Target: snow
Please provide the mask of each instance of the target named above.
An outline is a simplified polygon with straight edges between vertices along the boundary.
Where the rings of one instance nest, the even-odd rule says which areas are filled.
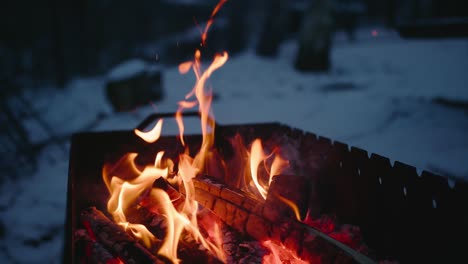
[[[118,65],[113,69],[110,72],[108,76],[108,80],[111,81],[118,81],[128,79],[137,75],[144,73],[147,68],[147,64],[142,60],[138,59],[131,59],[133,60],[126,61]]]
[[[272,121],[282,123],[350,144],[381,155],[416,166],[420,170],[429,170],[468,179],[468,167],[465,160],[468,155],[468,112],[435,104],[432,100],[438,96],[448,99],[468,100],[468,39],[416,40],[402,40],[392,31],[374,28],[357,31],[357,41],[348,43],[341,33],[336,36],[332,54],[333,70],[326,74],[307,74],[295,72],[293,65],[297,44],[293,41],[285,42],[277,59],[258,58],[251,51],[229,59],[225,66],[214,73],[210,82],[218,98],[213,104],[216,120],[222,124],[229,124]],[[45,89],[40,92],[29,91],[25,96],[33,102],[32,108],[40,112],[56,136],[65,137],[64,142],[48,144],[39,155],[38,168],[33,176],[5,183],[0,189],[0,226],[7,227],[0,243],[0,263],[58,263],[62,254],[69,144],[66,139],[74,132],[132,129],[150,113],[176,111],[177,103],[194,86],[194,74],[180,75],[176,67],[165,68],[163,74],[165,94],[164,100],[128,113],[114,113],[105,96],[105,83],[107,79],[120,79],[155,66],[132,59],[106,76],[75,79],[63,90]],[[50,136],[30,120],[24,120],[33,142],[41,142]],[[166,119],[162,134],[177,134],[177,126]],[[197,132],[197,121],[192,119],[189,131]]]

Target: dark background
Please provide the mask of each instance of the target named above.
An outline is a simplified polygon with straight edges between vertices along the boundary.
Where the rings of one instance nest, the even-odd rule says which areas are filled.
[[[151,113],[176,109],[177,103],[185,94],[181,87],[190,88],[193,82],[178,74],[176,65],[191,58],[196,47],[201,49],[208,59],[214,52],[227,50],[232,60],[212,77],[215,88],[214,108],[220,123],[279,122],[356,146],[451,178],[468,179],[466,132],[468,128],[468,86],[464,73],[468,52],[468,0],[271,0],[229,0],[217,16],[208,36],[207,47],[200,47],[200,31],[218,0],[142,0],[133,2],[121,0],[19,0],[0,3],[0,263],[58,263],[62,255],[70,138],[75,132],[124,129],[129,130]],[[327,44],[305,61],[317,59],[316,68],[302,75],[293,62],[300,56],[294,52],[297,47],[318,45],[324,39]],[[112,83],[107,74],[123,63],[133,70],[157,67],[156,73],[148,77],[144,71],[135,70],[135,75]],[[122,112],[111,100],[120,96],[126,108]],[[305,30],[305,16],[313,19],[311,30]],[[160,94],[146,96],[153,85]],[[303,41],[308,32],[313,36],[311,42]],[[308,8],[318,3],[323,3],[318,10]],[[278,52],[282,44],[286,45],[285,54]],[[334,67],[328,66],[333,54]],[[144,105],[136,112],[136,104]],[[332,7],[326,10],[324,3]]]
[[[166,56],[170,45],[174,46],[178,40],[174,38],[167,43],[169,37],[174,37],[186,30],[194,27],[195,21],[205,21],[217,1],[212,0],[196,1],[178,1],[142,0],[130,4],[123,0],[75,0],[50,0],[46,1],[21,0],[4,2],[0,11],[0,66],[1,80],[10,82],[22,77],[32,81],[35,88],[39,83],[52,81],[62,87],[72,76],[101,74],[116,64],[129,58],[140,57],[154,61],[158,52],[163,63],[174,63],[174,57]],[[362,0],[342,0],[334,2],[338,13],[335,17],[336,28],[380,23],[389,27],[395,27],[403,23],[442,18],[463,19],[468,17],[468,3],[463,0]],[[234,23],[228,31],[224,30],[224,36],[237,35],[237,42],[246,42],[235,49],[242,49],[256,37],[254,30],[262,27],[268,13],[276,12],[274,5],[281,6],[281,14],[287,17],[286,21],[288,37],[293,37],[300,26],[305,7],[309,1],[262,1],[230,0],[223,8],[219,17],[225,17],[229,23]],[[356,17],[350,18],[346,15],[354,12]],[[150,50],[143,48],[150,46]]]

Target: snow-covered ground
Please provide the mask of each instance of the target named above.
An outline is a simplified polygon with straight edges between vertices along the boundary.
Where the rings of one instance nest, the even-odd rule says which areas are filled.
[[[295,72],[293,65],[297,44],[293,41],[284,44],[277,59],[258,58],[251,51],[229,59],[226,65],[213,74],[211,84],[218,99],[213,103],[214,112],[218,122],[223,124],[276,121],[353,145],[423,169],[468,179],[468,111],[435,104],[432,100],[437,97],[468,101],[468,39],[418,40],[402,40],[393,32],[383,30],[363,29],[358,32],[357,39],[354,43],[349,43],[338,33],[335,39],[332,56],[333,70],[326,74],[307,74]],[[60,261],[63,242],[63,226],[65,215],[68,158],[58,146],[52,144],[45,148],[39,157],[39,167],[32,177],[4,184],[0,191],[0,239],[0,263],[56,263]],[[101,130],[132,129],[147,115],[155,111],[163,112],[176,111],[177,103],[193,86],[194,78],[192,74],[180,75],[176,67],[164,69],[163,79],[165,94],[164,100],[129,113],[114,114],[105,98],[104,87],[106,76],[74,80],[63,90],[48,89],[37,92],[31,91],[27,96],[35,103],[31,107],[41,111],[44,119],[54,128],[57,135],[64,136],[83,130]],[[39,142],[48,136],[41,129],[26,121],[33,141]]]

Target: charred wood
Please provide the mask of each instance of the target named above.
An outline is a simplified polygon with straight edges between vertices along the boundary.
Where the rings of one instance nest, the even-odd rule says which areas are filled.
[[[78,248],[82,248],[82,251],[86,252],[86,256],[83,256],[83,263],[101,263],[118,264],[123,263],[119,258],[115,257],[103,246],[88,234],[88,232],[84,229],[80,229],[75,232],[75,244]]]
[[[122,228],[112,221],[100,211],[94,207],[90,207],[83,211],[81,215],[81,220],[84,226],[90,229],[95,236],[97,241],[113,254],[121,259],[126,263],[157,263],[161,264],[166,263],[152,254],[122,229]]]
[[[268,205],[264,202],[248,194],[238,190],[233,189],[216,181],[211,177],[203,176],[193,179],[196,193],[196,198],[199,203],[213,212],[228,225],[232,227],[239,232],[250,236],[260,241],[264,241],[270,239],[280,242],[287,247],[295,250],[296,254],[306,261],[316,261],[318,256],[323,259],[326,258],[333,262],[348,263],[352,263],[356,261],[359,263],[375,263],[372,259],[314,228],[296,220],[290,217],[281,216],[281,214],[268,212],[274,210],[275,206]],[[270,191],[269,195],[273,195]]]

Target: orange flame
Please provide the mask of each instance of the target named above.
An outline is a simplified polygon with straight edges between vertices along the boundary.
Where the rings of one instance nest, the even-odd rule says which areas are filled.
[[[221,0],[217,5],[214,10],[213,10],[209,20],[208,21],[204,31],[201,38],[202,40],[202,46],[205,46],[206,44],[207,34],[209,29],[213,23],[214,21],[214,16],[218,13],[221,8],[228,0]]]
[[[158,140],[161,134],[163,119],[159,119],[157,123],[155,125],[153,129],[147,132],[143,132],[137,129],[134,130],[134,133],[138,136],[144,140],[149,143],[153,143]]]
[[[189,234],[204,247],[211,252],[221,260],[226,262],[226,257],[222,247],[222,236],[220,228],[216,222],[211,225],[212,229],[207,230],[208,238],[203,237],[198,225],[197,215],[198,211],[193,180],[199,173],[204,171],[211,164],[207,160],[217,155],[213,151],[215,126],[213,114],[211,109],[212,93],[206,83],[212,73],[224,65],[228,59],[227,51],[216,55],[211,63],[204,71],[202,67],[200,50],[195,50],[194,60],[181,63],[178,68],[181,74],[186,74],[192,69],[196,77],[195,85],[182,101],[178,102],[178,109],[175,116],[179,130],[179,140],[185,147],[184,134],[184,124],[182,116],[182,111],[198,106],[202,133],[202,142],[199,152],[193,157],[189,156],[188,146],[179,156],[178,171],[173,173],[174,164],[172,160],[164,157],[164,151],[158,152],[154,160],[154,164],[148,165],[142,169],[134,163],[138,155],[130,152],[113,165],[105,165],[103,169],[103,179],[110,193],[107,209],[117,223],[140,240],[150,249],[151,244],[160,239],[148,231],[146,227],[137,223],[131,223],[127,220],[126,211],[131,207],[142,204],[141,200],[149,196],[166,220],[166,235],[157,253],[166,257],[178,264],[177,249],[181,235]],[[242,145],[238,147],[242,162],[242,173],[244,181],[241,188],[247,189],[251,187],[265,200],[272,177],[279,174],[288,165],[287,161],[276,154],[268,171],[266,164],[274,154],[266,155],[264,151],[260,140],[256,139],[252,144],[250,152]],[[183,190],[185,194],[185,199],[175,207],[168,194],[164,190],[153,187],[153,183],[161,176],[172,184],[178,184],[179,190]],[[162,118],[155,125],[148,133],[135,129],[134,133],[148,143],[154,143],[160,138],[163,124]],[[221,0],[214,9],[201,36],[202,46],[206,45],[207,34],[214,21],[214,17],[228,0]],[[262,161],[269,178],[264,175],[259,176],[260,166]],[[266,241],[268,247],[274,247],[270,244]],[[284,245],[280,247],[284,252]]]
[[[154,188],[151,192],[151,196],[156,200],[161,207],[164,215],[166,216],[167,222],[166,236],[163,243],[158,252],[159,254],[168,258],[177,263],[179,262],[177,256],[177,250],[178,242],[184,226],[189,223],[187,219],[180,215],[174,207],[167,193],[163,190]]]
[[[258,178],[258,168],[261,162],[265,160],[266,159],[266,155],[264,154],[261,142],[258,138],[252,144],[250,155],[250,168],[251,176],[255,186],[263,198],[266,199],[267,191],[264,187],[260,185]]]
[[[295,215],[297,220],[301,222],[302,221],[301,218],[299,209],[297,205],[292,201],[280,195],[276,195],[278,198],[279,199],[287,205],[292,209]]]
[[[126,230],[130,231],[133,235],[142,241],[145,246],[150,247],[153,242],[158,240],[145,226],[128,222],[126,217],[125,212],[129,207],[135,204],[142,194],[151,188],[154,181],[160,177],[167,177],[168,169],[162,169],[152,166],[147,166],[143,171],[139,171],[133,160],[138,156],[134,152],[126,155],[114,166],[105,165],[103,169],[103,178],[111,195],[107,205],[108,212],[112,214],[114,221]],[[112,175],[123,173],[127,176],[126,180]]]
[[[176,210],[167,193],[160,189],[152,188],[154,181],[160,177],[168,177],[168,168],[163,169],[161,165],[164,152],[160,151],[156,156],[154,165],[148,165],[141,172],[135,164],[135,159],[138,155],[134,153],[127,154],[113,166],[106,165],[103,169],[103,175],[104,181],[108,187],[111,196],[108,202],[108,210],[112,215],[115,221],[126,230],[133,234],[137,238],[141,240],[144,245],[150,248],[151,244],[159,240],[141,224],[132,223],[128,222],[125,212],[129,207],[134,206],[143,195],[148,192],[152,199],[162,210],[162,214],[166,217],[167,223],[166,236],[158,253],[170,259],[174,262],[178,263],[177,252],[178,242],[183,231],[186,230],[195,240],[199,242],[207,249],[212,252],[221,260],[226,259],[220,243],[214,243],[207,240],[203,237],[198,228],[197,217],[198,204],[195,200],[195,192],[192,180],[197,174],[199,170],[193,164],[193,159],[185,154],[180,154],[179,171],[177,175],[181,180],[182,186],[185,190],[186,198],[180,212]],[[114,175],[130,171],[131,173],[125,180]]]
[[[178,263],[177,252],[178,242],[184,229],[196,240],[220,259],[226,260],[219,239],[213,242],[206,240],[199,231],[197,219],[198,204],[195,200],[195,191],[192,180],[203,167],[204,161],[213,144],[214,122],[210,108],[212,99],[211,92],[206,92],[205,83],[213,72],[219,68],[227,61],[228,57],[226,52],[220,55],[216,55],[212,63],[204,72],[201,68],[201,52],[196,49],[193,61],[183,63],[179,65],[179,73],[186,73],[192,68],[196,76],[197,80],[191,92],[186,95],[185,100],[179,102],[179,108],[175,116],[179,129],[180,142],[184,145],[184,126],[181,113],[183,109],[194,108],[198,103],[201,120],[201,125],[203,138],[201,150],[193,159],[186,154],[181,154],[179,160],[179,170],[175,177],[180,187],[185,190],[185,199],[179,211],[175,208],[166,192],[159,189],[151,188],[155,178],[148,178],[149,174],[167,178],[168,174],[168,168],[162,169],[162,163],[163,152],[159,152],[156,156],[154,166],[148,166],[142,173],[138,170],[133,162],[136,156],[129,156],[125,163],[134,169],[133,174],[140,174],[133,179],[123,180],[114,176],[109,185],[111,196],[108,205],[108,209],[114,216],[116,222],[121,223],[127,228],[131,227],[132,233],[137,237],[142,239],[147,246],[155,239],[151,234],[138,230],[139,226],[127,222],[124,210],[136,202],[139,197],[149,189],[152,200],[159,205],[167,219],[167,232],[162,245],[158,253]],[[135,134],[144,140],[151,143],[155,142],[160,136],[162,127],[161,119],[150,132],[142,132],[135,129]],[[217,13],[222,4],[218,4],[212,16]],[[103,175],[109,179],[109,173],[107,169]],[[188,101],[195,95],[196,100]]]
[[[303,260],[302,260],[295,254],[290,250],[283,245],[281,244],[277,244],[274,242],[270,240],[265,240],[267,241],[262,242],[262,247],[263,246],[268,249],[271,253],[264,256],[262,260],[262,263],[267,264],[280,264],[284,263],[299,264],[305,264],[309,263]]]

